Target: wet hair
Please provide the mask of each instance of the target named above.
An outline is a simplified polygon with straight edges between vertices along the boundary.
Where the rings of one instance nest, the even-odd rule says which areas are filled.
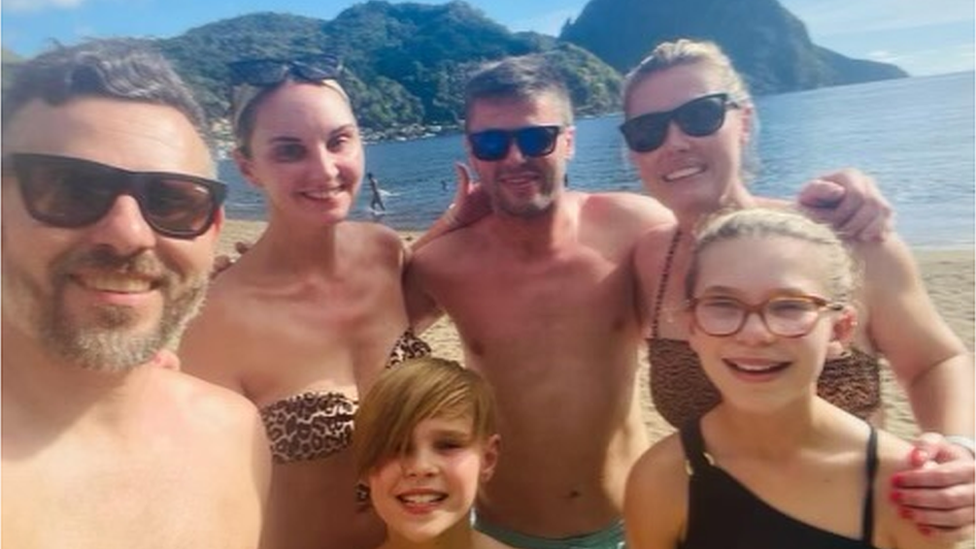
[[[265,100],[276,91],[289,83],[313,85],[329,88],[336,92],[351,107],[351,102],[348,95],[336,79],[324,79],[320,81],[297,80],[289,76],[276,84],[268,86],[255,86],[244,84],[236,86],[232,92],[231,105],[231,122],[237,148],[245,157],[251,157],[250,141],[255,129],[256,119],[258,109]]]
[[[478,373],[463,367],[457,362],[431,357],[410,360],[384,372],[362,400],[355,417],[355,430],[353,438],[353,449],[358,475],[362,479],[389,459],[405,454],[411,442],[414,430],[424,420],[437,417],[456,418],[471,418],[475,440],[486,440],[495,433],[495,402],[489,385]]]
[[[750,208],[734,211],[720,212],[703,220],[697,231],[692,257],[685,282],[685,297],[691,300],[699,277],[701,256],[712,244],[744,238],[784,238],[811,244],[819,253],[809,255],[809,264],[819,265],[827,278],[824,282],[829,295],[825,297],[836,303],[852,303],[860,271],[849,249],[829,226],[815,222],[795,210],[763,208]]]
[[[626,75],[623,88],[623,103],[625,118],[637,113],[631,113],[630,108],[636,88],[649,77],[655,74],[677,66],[699,65],[717,74],[721,83],[721,91],[728,94],[730,100],[741,106],[754,104],[746,83],[729,58],[718,45],[710,41],[700,41],[688,39],[679,39],[672,42],[663,42],[658,45],[633,69]],[[755,136],[743,151],[742,165],[744,180],[752,179],[759,169],[759,161]],[[753,136],[759,135],[759,117],[753,108],[750,119]]]
[[[77,98],[94,97],[155,104],[173,107],[185,115],[205,141],[210,142],[205,115],[189,88],[163,56],[143,40],[125,38],[121,39],[93,39],[72,47],[57,46],[52,50],[8,67],[12,73],[11,82],[3,92],[2,107],[2,126],[4,133],[16,113],[37,98],[52,106],[59,106]]]
[[[573,113],[572,102],[564,80],[558,72],[548,64],[542,56],[536,55],[527,56],[511,57],[485,65],[468,80],[465,89],[465,100],[466,120],[470,118],[475,103],[482,101],[502,101],[509,100],[524,101],[536,99],[543,94],[549,94],[560,103],[564,125],[573,124]]]

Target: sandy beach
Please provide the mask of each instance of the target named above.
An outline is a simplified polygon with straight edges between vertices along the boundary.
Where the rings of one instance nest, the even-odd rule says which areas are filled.
[[[932,250],[923,249],[913,250],[931,296],[941,314],[972,351],[974,342],[974,272],[974,249],[970,247],[962,249]],[[911,411],[903,391],[893,379],[889,371],[882,371],[885,382],[884,398],[886,409],[886,428],[901,436],[910,438],[917,434],[917,428],[912,419]],[[455,329],[449,319],[444,318],[424,334],[424,339],[431,345],[438,356],[456,359],[462,359],[462,351]],[[226,220],[219,244],[219,253],[230,253],[236,241],[255,241],[265,227],[264,222],[232,220]],[[642,387],[645,419],[652,440],[656,440],[673,430],[654,410],[647,389],[647,366],[644,362]],[[419,233],[401,232],[401,236],[408,242],[417,237]]]

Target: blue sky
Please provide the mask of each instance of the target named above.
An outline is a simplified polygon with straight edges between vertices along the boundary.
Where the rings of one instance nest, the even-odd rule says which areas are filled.
[[[913,75],[936,74],[974,69],[974,0],[780,0],[783,5],[805,22],[815,43],[849,56],[896,63]],[[257,11],[276,11],[329,19],[356,2],[352,0],[3,0],[0,4],[0,43],[21,55],[32,55],[45,48],[50,37],[68,45],[90,36],[134,36],[167,37],[179,35],[191,28],[219,20]],[[531,30],[556,35],[566,19],[578,15],[586,0],[469,0],[493,19],[515,30]],[[424,3],[440,4],[447,0],[428,0]]]

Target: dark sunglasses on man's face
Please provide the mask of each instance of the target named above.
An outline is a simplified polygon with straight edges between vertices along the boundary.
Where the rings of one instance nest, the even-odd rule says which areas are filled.
[[[724,123],[727,109],[739,107],[736,103],[730,100],[727,93],[716,93],[703,96],[687,102],[672,110],[664,112],[653,112],[634,117],[623,123],[620,127],[629,148],[634,152],[643,153],[652,151],[660,147],[665,141],[669,126],[672,121],[687,135],[695,137],[702,137],[710,135],[718,131]]]
[[[26,208],[33,218],[48,225],[64,228],[78,228],[95,223],[110,211],[118,197],[124,193],[134,197],[146,222],[159,234],[172,238],[191,239],[205,233],[211,226],[226,195],[226,185],[221,182],[184,174],[163,172],[134,172],[87,160],[47,154],[15,153],[4,157],[4,170],[10,168],[17,177]]]
[[[244,84],[260,87],[273,86],[280,83],[289,76],[298,79],[311,82],[319,82],[323,80],[336,79],[341,71],[341,63],[338,57],[326,55],[305,57],[295,60],[269,59],[255,59],[232,62],[228,66],[230,72],[232,85],[239,85]]]
[[[469,134],[467,138],[473,155],[478,159],[484,161],[499,161],[507,156],[513,140],[523,156],[533,158],[546,156],[554,150],[557,138],[562,128],[557,125],[546,125],[544,126],[529,126],[514,130],[491,129]]]

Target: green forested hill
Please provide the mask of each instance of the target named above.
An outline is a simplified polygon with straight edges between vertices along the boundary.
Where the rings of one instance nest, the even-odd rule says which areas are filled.
[[[802,23],[774,0],[591,0],[576,21],[567,23],[559,39],[535,33],[513,33],[462,0],[439,5],[372,0],[350,7],[331,20],[276,13],[254,13],[201,26],[174,38],[154,40],[196,91],[208,114],[216,120],[226,116],[230,95],[227,62],[256,57],[292,58],[319,53],[338,54],[346,66],[342,79],[353,100],[360,123],[376,136],[418,134],[433,126],[453,127],[463,117],[461,92],[468,73],[483,62],[507,56],[534,53],[545,55],[566,77],[579,114],[600,114],[618,109],[622,75],[659,41],[684,35],[714,39],[728,50],[757,93],[791,90],[903,76],[896,66],[850,59],[812,44]],[[5,63],[16,55],[4,49]]]
[[[616,107],[621,75],[579,47],[534,33],[512,33],[463,1],[443,5],[395,4],[375,0],[349,8],[330,21],[273,13],[251,14],[195,28],[179,37],[158,41],[161,48],[199,92],[200,99],[213,117],[225,115],[229,98],[227,62],[253,57],[292,58],[313,53],[337,53],[344,61],[343,81],[353,100],[362,126],[375,130],[407,126],[455,125],[463,115],[461,91],[468,73],[480,63],[510,55],[543,53],[566,74],[581,113],[606,112]]]

